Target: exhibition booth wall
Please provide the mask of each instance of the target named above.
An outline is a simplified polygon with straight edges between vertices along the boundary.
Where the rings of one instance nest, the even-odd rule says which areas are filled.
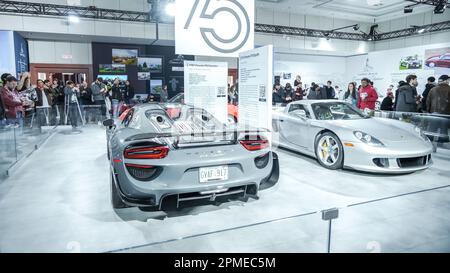
[[[92,43],[93,67],[94,77],[100,76],[108,79],[117,77],[130,80],[134,87],[136,94],[147,94],[151,91],[156,93],[163,85],[167,83],[170,97],[182,91],[184,83],[184,60],[194,60],[194,56],[184,55],[175,55],[175,47],[169,46],[153,46],[105,43]]]
[[[334,56],[318,55],[317,53],[307,54],[308,53],[300,54],[276,53],[274,57],[274,75],[280,77],[282,85],[288,82],[292,84],[296,75],[301,75],[303,83],[309,85],[313,82],[320,84],[326,84],[327,80],[333,81],[333,85],[337,85],[342,89],[346,89],[348,83],[354,81],[359,82],[362,78],[366,77],[374,81],[374,83],[381,95],[384,95],[390,84],[397,85],[400,80],[405,80],[406,76],[413,73],[419,77],[419,85],[418,89],[419,93],[423,91],[428,77],[433,76],[437,78],[443,74],[450,74],[450,62],[441,61],[439,64],[432,61],[432,58],[440,58],[446,54],[450,54],[450,43],[437,44],[409,47],[398,49],[371,52],[364,54],[352,56]]]

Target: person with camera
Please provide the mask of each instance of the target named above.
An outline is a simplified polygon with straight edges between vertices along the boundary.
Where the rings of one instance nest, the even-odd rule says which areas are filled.
[[[36,119],[38,122],[39,129],[50,121],[49,118],[49,109],[51,108],[52,104],[52,100],[50,91],[48,87],[49,82],[50,81],[46,80],[47,84],[47,86],[44,81],[39,79],[38,81],[37,79],[37,86],[34,90],[35,94],[34,98],[35,106],[35,113]]]
[[[16,88],[17,88],[17,80],[14,76],[10,75],[5,78],[5,84],[0,93],[4,105],[6,120],[6,125],[12,125],[19,124],[21,131],[23,127],[24,113],[24,106],[25,104]]]
[[[106,108],[105,95],[107,91],[106,86],[103,82],[103,80],[100,76],[99,78],[97,78],[95,82],[92,83],[91,88],[93,104],[101,107],[100,110],[100,115],[103,116],[99,118],[101,118],[106,116]]]
[[[77,129],[78,125],[78,95],[79,91],[75,86],[74,82],[70,81],[68,81],[64,90],[64,93],[66,97],[68,108],[68,117],[72,126],[73,129]]]

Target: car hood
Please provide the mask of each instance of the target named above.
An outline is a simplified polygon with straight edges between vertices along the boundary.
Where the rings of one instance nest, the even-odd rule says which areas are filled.
[[[353,131],[360,131],[364,133],[368,134],[382,141],[397,142],[414,141],[421,140],[420,136],[415,132],[411,125],[400,121],[385,119],[373,118],[368,119],[354,120],[340,120],[330,121],[333,125],[343,129],[347,129]]]

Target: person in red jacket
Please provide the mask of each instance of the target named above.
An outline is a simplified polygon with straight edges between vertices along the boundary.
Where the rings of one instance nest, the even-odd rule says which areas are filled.
[[[22,129],[23,126],[23,119],[24,115],[23,104],[22,100],[20,98],[19,94],[16,90],[17,84],[17,79],[13,76],[9,75],[6,79],[6,83],[0,93],[2,98],[5,109],[5,115],[7,120],[7,124],[19,124]]]
[[[358,93],[359,98],[358,99],[358,108],[362,110],[363,111],[366,109],[373,110],[371,111],[375,110],[375,105],[378,98],[378,97],[377,93],[373,87],[370,83],[369,79],[365,78],[364,77],[361,81],[361,86]]]

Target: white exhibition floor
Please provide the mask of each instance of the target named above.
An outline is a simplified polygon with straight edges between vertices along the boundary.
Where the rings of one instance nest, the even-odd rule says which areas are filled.
[[[284,150],[277,151],[280,159],[281,173],[279,184],[260,192],[259,200],[250,199],[247,203],[235,201],[215,205],[209,204],[181,209],[175,212],[147,212],[132,208],[114,211],[110,204],[109,173],[105,147],[106,137],[103,129],[98,126],[84,127],[81,134],[72,134],[68,131],[59,131],[52,136],[45,145],[31,156],[7,179],[0,182],[0,252],[326,252],[328,223],[321,220],[320,210],[336,207],[340,208],[339,217],[332,225],[332,252],[450,252],[450,151],[441,149],[434,156],[434,166],[425,171],[404,175],[374,175],[350,171],[329,171],[319,166],[314,159]],[[354,206],[349,205],[384,198],[378,201]]]

